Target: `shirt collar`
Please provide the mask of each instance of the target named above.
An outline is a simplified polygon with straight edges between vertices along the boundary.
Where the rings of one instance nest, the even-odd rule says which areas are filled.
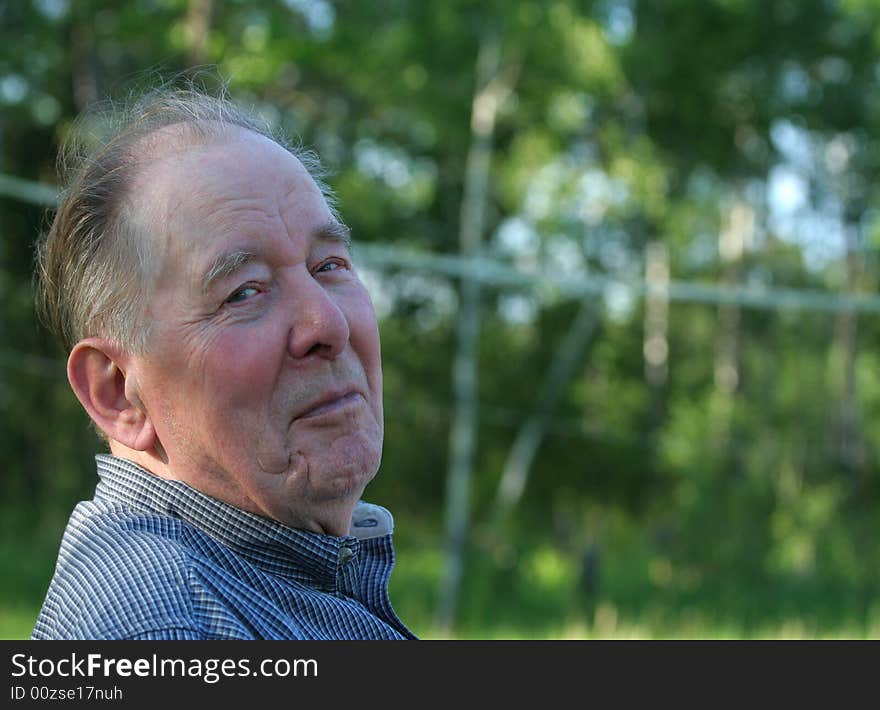
[[[376,537],[390,536],[393,530],[393,518],[386,508],[360,501],[354,511],[349,535],[338,537],[297,529],[243,510],[207,495],[181,481],[163,479],[129,460],[105,454],[95,456],[100,481],[96,489],[95,500],[102,499],[180,519],[205,532],[249,561],[269,573],[299,578],[305,573],[317,587],[336,591],[341,569],[360,553],[361,542]]]

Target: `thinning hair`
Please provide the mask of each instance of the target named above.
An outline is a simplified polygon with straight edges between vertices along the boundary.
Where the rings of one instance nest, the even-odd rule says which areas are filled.
[[[182,147],[202,144],[224,137],[232,129],[245,129],[272,140],[298,158],[319,187],[334,213],[334,197],[323,179],[324,172],[318,157],[234,102],[223,91],[214,96],[191,83],[183,88],[166,86],[143,93],[121,104],[108,102],[81,116],[59,155],[59,172],[64,188],[50,228],[37,242],[35,277],[38,314],[68,352],[83,338],[94,336],[109,337],[131,352],[142,353],[148,348],[149,327],[144,316],[147,287],[157,266],[157,241],[150,232],[151,223],[131,193],[136,178],[151,161]],[[103,137],[97,139],[90,127],[106,126]]]

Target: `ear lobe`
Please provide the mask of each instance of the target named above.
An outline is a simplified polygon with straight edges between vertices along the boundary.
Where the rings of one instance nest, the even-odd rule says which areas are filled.
[[[68,379],[73,390],[85,410],[100,429],[110,438],[132,449],[145,451],[153,447],[156,442],[155,430],[137,392],[137,384],[132,372],[127,376],[123,366],[129,357],[117,345],[103,338],[88,338],[78,343],[70,353],[67,366]]]

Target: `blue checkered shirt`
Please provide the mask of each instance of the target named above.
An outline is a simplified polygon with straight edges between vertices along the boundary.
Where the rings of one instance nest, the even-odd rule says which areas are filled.
[[[361,502],[356,507],[349,536],[335,537],[298,530],[239,509],[205,495],[182,482],[161,479],[129,461],[109,455],[96,455],[99,479],[93,501],[81,502],[74,510],[62,540],[56,570],[31,637],[35,639],[392,639],[415,638],[393,612],[388,595],[388,581],[394,562],[391,514],[383,508]]]

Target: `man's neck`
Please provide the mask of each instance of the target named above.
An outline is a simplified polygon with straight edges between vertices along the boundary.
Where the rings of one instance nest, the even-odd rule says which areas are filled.
[[[348,535],[351,527],[352,516],[360,496],[353,499],[347,498],[328,502],[313,514],[306,516],[297,516],[295,520],[284,520],[268,515],[263,511],[242,506],[238,501],[228,499],[214,491],[206,491],[184,476],[176,475],[161,453],[140,451],[129,448],[117,441],[110,440],[110,450],[112,455],[131,461],[159,478],[182,481],[205,494],[246,511],[273,520],[289,527],[331,536],[340,537]]]

